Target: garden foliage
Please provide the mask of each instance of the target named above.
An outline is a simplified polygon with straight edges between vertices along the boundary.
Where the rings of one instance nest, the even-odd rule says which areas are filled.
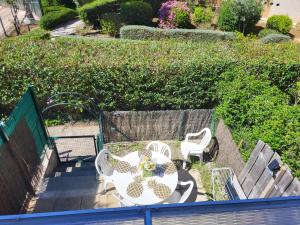
[[[102,16],[102,14],[106,13],[115,12],[117,11],[118,7],[116,0],[96,0],[94,1],[86,4],[81,7],[78,8],[79,15],[80,19],[87,23],[96,26],[94,27],[99,27],[100,20]]]
[[[220,12],[218,20],[218,26],[221,30],[230,31],[234,31],[236,30],[245,34],[246,34],[252,31],[255,25],[259,20],[261,16],[262,9],[262,5],[261,1],[253,0],[242,0],[244,1],[236,0],[224,0],[221,5]]]
[[[51,10],[41,18],[40,23],[40,27],[47,30],[50,30],[61,24],[62,24],[70,20],[75,19],[78,15],[76,11],[72,9],[63,7],[58,7],[51,11]]]
[[[267,28],[273,29],[278,31],[279,32],[283,34],[288,34],[290,30],[292,27],[292,21],[289,16],[285,15],[274,15],[270,17],[269,17],[267,21]]]
[[[271,85],[270,81],[264,80],[258,80],[256,76],[247,73],[242,69],[238,69],[222,74],[222,80],[219,84],[218,92],[220,104],[217,108],[216,112],[219,117],[224,118],[226,124],[232,128],[234,138],[237,143],[242,143],[241,148],[244,159],[247,160],[256,144],[259,139],[269,144],[271,148],[283,156],[283,159],[290,167],[294,171],[296,176],[300,177],[300,166],[299,162],[300,152],[300,105],[294,105],[292,106],[288,105],[289,97],[275,86]]]
[[[121,15],[123,19],[123,21],[127,24],[147,25],[151,24],[153,14],[153,10],[150,4],[142,1],[128,1],[121,4]]]
[[[102,19],[100,21],[101,28],[103,33],[109,34],[110,36],[114,37],[118,36],[119,32],[120,29],[122,24],[121,15],[118,13],[108,13],[102,15]]]
[[[259,31],[261,32],[258,33],[258,37],[261,38],[262,38],[270,34],[279,34],[281,33],[276,30],[266,28]]]
[[[208,7],[207,8],[201,7],[195,7],[194,12],[192,15],[192,19],[193,23],[198,24],[208,22],[210,22],[214,15],[212,9]]]
[[[169,28],[167,29],[174,28],[178,28],[176,27],[183,28],[188,28],[190,25],[190,17],[189,19],[190,10],[188,7],[186,2],[172,1],[173,0],[163,3],[159,11],[159,18],[160,20],[159,27],[164,28]]]
[[[270,34],[260,39],[262,43],[266,44],[271,43],[275,43],[286,42],[291,41],[291,40],[290,36],[281,34]]]
[[[195,29],[163,29],[144,26],[131,25],[129,26],[125,26],[120,29],[121,38],[137,40],[156,40],[175,39],[188,40],[200,42],[207,41],[227,40],[231,40],[235,39],[235,34],[231,32],[226,32],[209,30]]]
[[[14,106],[29,84],[35,85],[38,99],[42,108],[50,94],[67,91],[81,93],[94,99],[103,110],[133,110],[207,108],[212,108],[219,104],[217,112],[233,130],[234,137],[237,143],[243,138],[243,153],[246,158],[259,138],[266,142],[275,150],[279,152],[295,173],[299,176],[299,163],[295,160],[299,159],[299,105],[289,106],[290,98],[289,94],[299,77],[300,71],[300,54],[299,47],[291,43],[285,43],[273,45],[262,45],[254,41],[203,42],[173,41],[162,41],[158,42],[150,41],[115,40],[102,41],[61,38],[53,40],[33,40],[18,38],[4,40],[0,42],[0,87],[1,91],[0,100],[0,112],[8,112]]]

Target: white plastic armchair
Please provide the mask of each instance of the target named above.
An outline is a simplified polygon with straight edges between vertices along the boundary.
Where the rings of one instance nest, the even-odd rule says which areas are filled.
[[[149,143],[146,147],[147,150],[151,150],[152,151],[157,152],[164,155],[170,159],[171,161],[171,148],[166,144],[162,142],[158,141],[153,141]]]
[[[106,193],[107,189],[107,184],[109,183],[113,183],[113,167],[109,161],[108,160],[109,157],[111,157],[114,159],[119,161],[123,159],[122,158],[118,156],[111,154],[108,150],[104,149],[98,153],[98,154],[95,161],[95,165],[97,172],[99,175],[99,176],[103,178],[104,190]]]
[[[184,181],[179,181],[178,184],[182,186],[185,186],[189,185],[188,189],[181,195],[178,191],[174,191],[174,193],[164,202],[169,203],[184,203],[188,199],[192,192],[194,186],[194,182],[193,181],[189,181],[183,182]]]
[[[197,133],[188,133],[186,136],[185,140],[181,142],[181,152],[184,160],[183,164],[183,168],[185,169],[187,160],[189,155],[191,155],[199,157],[199,161],[203,161],[203,153],[204,149],[208,146],[211,140],[212,136],[211,132],[209,128],[204,128],[204,129]],[[191,137],[196,137],[201,135],[203,135],[203,136],[200,141],[200,142],[197,143],[189,141],[190,136]],[[204,132],[204,136],[203,134]]]
[[[135,206],[135,204],[130,202],[130,201],[127,200],[123,198],[118,194],[116,193],[114,193],[112,194],[114,198],[116,198],[119,202],[121,207]]]

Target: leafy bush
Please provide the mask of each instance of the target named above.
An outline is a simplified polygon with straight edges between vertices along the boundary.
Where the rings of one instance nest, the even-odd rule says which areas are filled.
[[[279,34],[281,33],[276,30],[270,29],[264,28],[266,29],[263,29],[259,32],[258,37],[261,38],[262,38],[270,34]]]
[[[27,40],[49,40],[50,38],[50,33],[42,29],[35,29],[21,36],[22,39]]]
[[[121,4],[121,14],[123,19],[126,24],[147,25],[151,24],[153,14],[153,10],[150,4],[140,1],[130,1]]]
[[[101,19],[101,15],[105,13],[115,12],[118,8],[118,5],[116,4],[116,0],[95,0],[95,1],[88,3],[78,8],[79,15],[80,19],[84,21],[84,22],[95,26],[95,27],[99,27],[99,19]]]
[[[181,9],[175,9],[174,12],[175,16],[174,19],[174,23],[177,28],[187,28],[191,27],[190,16],[189,17],[189,12],[186,11]]]
[[[145,0],[143,1],[151,5],[152,9],[153,9],[154,15],[158,15],[158,12],[161,6],[161,4],[166,0]]]
[[[72,8],[75,9],[76,7],[75,3],[71,0],[41,0],[41,4],[43,8],[45,14],[46,14],[45,9],[45,8],[51,6],[49,7],[54,6],[63,6],[68,8]]]
[[[192,29],[164,29],[142,26],[138,26],[133,25],[129,26],[125,26],[120,29],[121,38],[137,40],[155,40],[174,39],[189,40],[202,42],[205,41],[230,40],[235,39],[234,33],[230,32],[225,32],[208,30]]]
[[[197,7],[194,9],[194,13],[192,15],[192,20],[195,24],[199,24],[205,22],[210,22],[213,17],[213,12],[211,8],[209,7],[206,8],[202,7]]]
[[[290,30],[292,27],[292,21],[289,16],[285,15],[274,15],[270,17],[269,17],[267,21],[267,28],[273,29],[278,31],[283,34],[288,34]]]
[[[56,27],[57,26],[62,24],[70,20],[74,19],[78,16],[76,11],[75,11],[71,9],[62,7],[62,9],[57,11],[51,11],[46,14],[43,16],[42,17],[40,21],[40,27],[47,30],[50,30]]]
[[[291,39],[288,35],[276,34],[270,34],[260,39],[262,43],[266,44],[269,43],[275,43],[286,42],[291,41]]]
[[[162,28],[175,28],[179,25],[175,24],[182,20],[185,24],[187,21],[187,13],[188,15],[190,14],[190,10],[188,7],[186,2],[172,1],[168,1],[164,3],[163,3],[159,11],[159,17],[160,21],[159,26]],[[177,20],[176,18],[176,12],[178,12]]]
[[[64,10],[66,8],[62,6],[47,6],[49,7],[44,7],[43,11],[45,15],[46,14],[47,14],[51,12]]]
[[[245,34],[251,32],[255,25],[259,20],[261,16],[262,9],[262,5],[261,1],[253,0],[240,1],[238,0],[224,0],[221,5],[220,12],[218,20],[218,27],[223,30],[228,31],[232,31],[236,30],[241,32]]]
[[[273,149],[283,156],[283,160],[288,164],[298,177],[300,176],[300,167],[297,163],[300,144],[299,140],[300,134],[300,106],[288,106],[289,97],[276,87],[272,86],[270,82],[258,80],[255,76],[250,75],[239,69],[223,74],[224,81],[219,82],[219,100],[221,104],[217,107],[216,111],[218,116],[224,118],[226,124],[232,128],[235,141],[239,144],[243,139],[242,152],[246,161],[249,157],[251,152],[259,139],[269,144]],[[289,159],[288,155],[294,157]]]
[[[109,34],[109,35],[114,37],[118,36],[120,28],[121,28],[121,18],[120,14],[116,13],[109,13],[107,14],[103,14],[102,18],[100,21],[101,28],[103,32]]]

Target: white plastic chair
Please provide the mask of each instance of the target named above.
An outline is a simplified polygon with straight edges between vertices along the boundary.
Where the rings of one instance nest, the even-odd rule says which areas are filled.
[[[147,150],[151,150],[152,151],[157,152],[164,155],[170,159],[171,161],[171,148],[166,144],[162,142],[158,141],[151,141],[146,147]]]
[[[113,167],[109,161],[108,162],[108,157],[112,157],[112,158],[120,161],[122,158],[118,156],[112,154],[107,151],[109,150],[103,149],[98,154],[95,161],[95,166],[98,173],[103,179],[104,185],[104,190],[106,193],[107,189],[107,184],[109,183],[113,183]]]
[[[183,168],[185,169],[187,160],[189,155],[191,155],[199,157],[199,161],[203,161],[203,153],[204,149],[208,146],[211,140],[212,136],[211,132],[209,128],[204,128],[204,129],[197,133],[188,133],[186,136],[185,140],[181,142],[181,152],[184,160],[183,164]],[[205,133],[199,143],[197,143],[189,141],[190,136],[191,137],[194,137],[202,135],[204,133]]]
[[[182,186],[184,186],[189,185],[188,189],[181,195],[178,191],[174,191],[174,193],[164,202],[167,203],[183,203],[187,200],[190,195],[192,191],[194,186],[194,182],[193,181],[189,181],[183,182],[184,181],[179,181],[178,184]]]
[[[112,195],[119,201],[121,207],[135,206],[135,204],[130,202],[130,201],[127,200],[123,198],[118,194],[113,193]]]

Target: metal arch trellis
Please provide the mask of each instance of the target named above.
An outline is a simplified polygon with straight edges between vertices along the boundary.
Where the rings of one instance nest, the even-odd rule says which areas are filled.
[[[61,136],[49,137],[59,156],[61,162],[65,162],[77,160],[93,160],[94,154],[103,148],[104,141],[103,132],[103,114],[102,110],[98,107],[93,98],[90,98],[82,94],[75,92],[61,92],[55,94],[51,96],[47,99],[47,105],[42,111],[43,114],[49,110],[56,107],[63,106],[73,107],[75,109],[85,110],[87,112],[95,119],[99,121],[99,132],[97,136],[93,135]],[[78,149],[78,141],[82,144],[84,140],[86,140],[85,144],[84,149]],[[96,151],[92,151],[93,148]]]
[[[75,92],[60,92],[50,96],[47,100],[47,105],[42,111],[42,113],[44,113],[48,110],[55,107],[62,106],[67,106],[80,107],[88,112],[96,119],[98,119],[99,115],[102,112],[98,108],[93,98],[90,98],[82,94]],[[83,103],[80,103],[80,101],[70,101],[69,102],[68,97],[79,97],[83,98],[87,102]],[[86,103],[89,103],[91,107],[88,107]],[[59,99],[60,97],[62,100],[61,102]],[[67,98],[67,100],[64,99]]]

